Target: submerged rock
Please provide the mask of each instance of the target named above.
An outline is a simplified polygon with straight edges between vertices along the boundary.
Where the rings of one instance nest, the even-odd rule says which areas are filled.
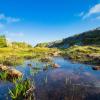
[[[100,66],[95,66],[91,68],[94,70],[100,70]]]
[[[31,67],[32,67],[32,64],[26,64]]]
[[[53,64],[52,67],[54,68],[58,68],[61,67],[57,64]]]

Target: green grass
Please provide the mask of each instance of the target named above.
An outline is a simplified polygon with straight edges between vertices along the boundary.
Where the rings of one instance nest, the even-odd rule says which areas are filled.
[[[97,64],[98,66],[99,62],[98,62],[92,57],[87,57],[87,55],[89,55],[98,56],[96,57],[100,56],[100,47],[98,46],[73,46],[67,49],[61,49],[63,57],[64,56],[69,57],[69,58],[74,60],[77,61],[88,63],[93,64]]]
[[[8,76],[8,72],[0,72],[0,80],[7,80]]]
[[[34,84],[30,81],[32,80],[26,79],[27,80],[23,80],[20,78],[17,80],[13,80],[13,82],[15,86],[11,91],[9,88],[9,93],[12,99],[13,100],[20,100],[25,99],[25,98],[27,95],[27,89],[28,91],[31,87],[32,89],[32,84]],[[33,94],[29,94],[31,95],[28,95],[28,98],[32,98]]]
[[[25,59],[29,59],[44,58],[46,56],[48,56],[52,53],[58,51],[57,49],[43,48],[39,47],[35,48],[15,48],[17,49],[9,47],[4,47],[6,48],[0,48],[0,64],[9,65],[9,66],[13,65],[17,65],[23,63],[23,62]]]

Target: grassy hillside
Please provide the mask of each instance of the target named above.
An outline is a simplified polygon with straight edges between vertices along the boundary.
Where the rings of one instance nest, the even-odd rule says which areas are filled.
[[[48,43],[39,43],[34,47],[48,47]]]

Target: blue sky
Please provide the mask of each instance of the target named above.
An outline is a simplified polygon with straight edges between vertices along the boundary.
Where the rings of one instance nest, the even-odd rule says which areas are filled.
[[[33,45],[39,42],[45,42],[62,39],[63,38],[74,35],[74,34],[89,30],[100,26],[100,0],[0,0],[0,34],[5,34],[9,40],[16,41],[24,41],[33,44]]]

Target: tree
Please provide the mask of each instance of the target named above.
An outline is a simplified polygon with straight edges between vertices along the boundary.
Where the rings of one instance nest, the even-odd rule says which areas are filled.
[[[7,43],[5,35],[1,35],[0,38],[0,47],[2,48],[3,47],[7,47]]]

